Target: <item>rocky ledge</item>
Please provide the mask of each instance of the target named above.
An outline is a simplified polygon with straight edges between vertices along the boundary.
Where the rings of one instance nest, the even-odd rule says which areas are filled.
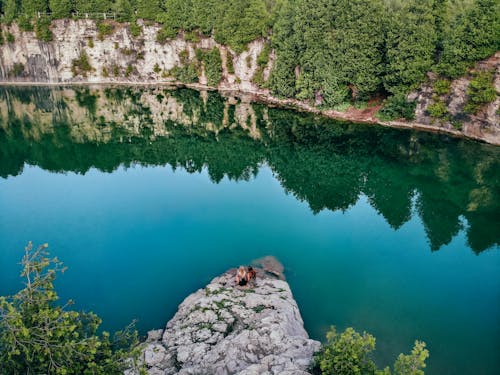
[[[306,375],[313,355],[319,349],[320,343],[308,338],[299,310],[287,282],[259,269],[256,280],[244,287],[236,286],[234,279],[236,270],[232,270],[212,280],[210,284],[187,297],[179,307],[178,312],[168,323],[165,330],[150,331],[141,359],[146,366],[148,374],[154,375],[181,374],[199,374],[208,375],[237,374],[242,375],[265,374]],[[132,375],[135,371],[128,371]]]

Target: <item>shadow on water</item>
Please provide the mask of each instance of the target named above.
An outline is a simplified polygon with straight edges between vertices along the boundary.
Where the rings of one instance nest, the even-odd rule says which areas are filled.
[[[107,172],[137,164],[146,166],[167,165],[196,173],[206,167],[212,181],[217,184],[225,177],[234,180],[250,180],[264,163],[268,164],[286,192],[307,203],[313,212],[345,210],[354,205],[363,193],[392,228],[397,229],[410,220],[413,214],[418,214],[423,222],[431,250],[437,250],[449,243],[465,226],[468,245],[476,254],[500,244],[500,149],[491,146],[430,134],[339,122],[285,110],[269,108],[232,98],[224,98],[215,93],[184,90],[126,88],[0,88],[0,177],[5,178],[21,174],[25,164],[35,165],[52,172],[73,172],[84,174],[92,168]]]

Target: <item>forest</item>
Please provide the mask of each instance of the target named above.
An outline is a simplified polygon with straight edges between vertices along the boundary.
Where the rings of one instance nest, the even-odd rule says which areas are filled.
[[[396,111],[398,115],[411,114],[414,108],[404,99],[409,92],[425,82],[427,73],[434,72],[445,80],[462,76],[476,61],[487,58],[500,49],[500,0],[250,0],[0,0],[0,10],[2,23],[17,22],[22,30],[35,30],[38,39],[51,40],[50,23],[51,19],[87,17],[102,17],[102,13],[112,13],[118,21],[131,22],[131,29],[140,35],[140,26],[134,21],[141,19],[162,24],[157,40],[164,41],[181,33],[187,38],[195,38],[201,35],[213,36],[217,42],[228,45],[237,53],[242,52],[250,41],[264,37],[276,52],[277,58],[269,80],[257,83],[270,89],[275,96],[315,101],[328,108],[334,108],[347,101],[364,102],[377,96],[390,97],[385,111]],[[0,44],[9,36],[0,36]]]

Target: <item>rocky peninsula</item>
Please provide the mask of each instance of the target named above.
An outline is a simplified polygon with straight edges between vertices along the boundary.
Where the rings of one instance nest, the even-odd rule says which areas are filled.
[[[241,287],[235,285],[235,270],[230,270],[220,276],[215,278],[205,287],[188,296],[179,307],[177,313],[167,324],[165,330],[150,331],[140,359],[150,375],[159,375],[180,374],[184,375],[235,374],[243,375],[260,374],[306,375],[314,353],[320,349],[320,343],[310,339],[304,328],[300,312],[287,282],[273,268],[257,268],[257,278],[248,285]],[[134,370],[128,370],[127,375],[139,374]]]

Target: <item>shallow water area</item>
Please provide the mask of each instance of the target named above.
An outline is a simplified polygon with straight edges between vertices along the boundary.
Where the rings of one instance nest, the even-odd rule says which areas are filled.
[[[141,332],[164,326],[185,297],[225,270],[267,255],[275,256],[285,267],[285,274],[300,307],[306,328],[312,337],[321,341],[330,325],[366,330],[377,337],[376,359],[380,367],[391,364],[400,352],[409,352],[416,338],[426,342],[430,352],[426,374],[493,374],[500,366],[498,351],[500,344],[500,152],[498,148],[436,135],[339,122],[188,90],[89,88],[0,88],[0,295],[14,293],[21,285],[18,265],[26,242],[49,243],[49,250],[70,268],[56,282],[62,300],[75,299],[76,307],[97,312],[107,330],[117,330],[136,318]]]

